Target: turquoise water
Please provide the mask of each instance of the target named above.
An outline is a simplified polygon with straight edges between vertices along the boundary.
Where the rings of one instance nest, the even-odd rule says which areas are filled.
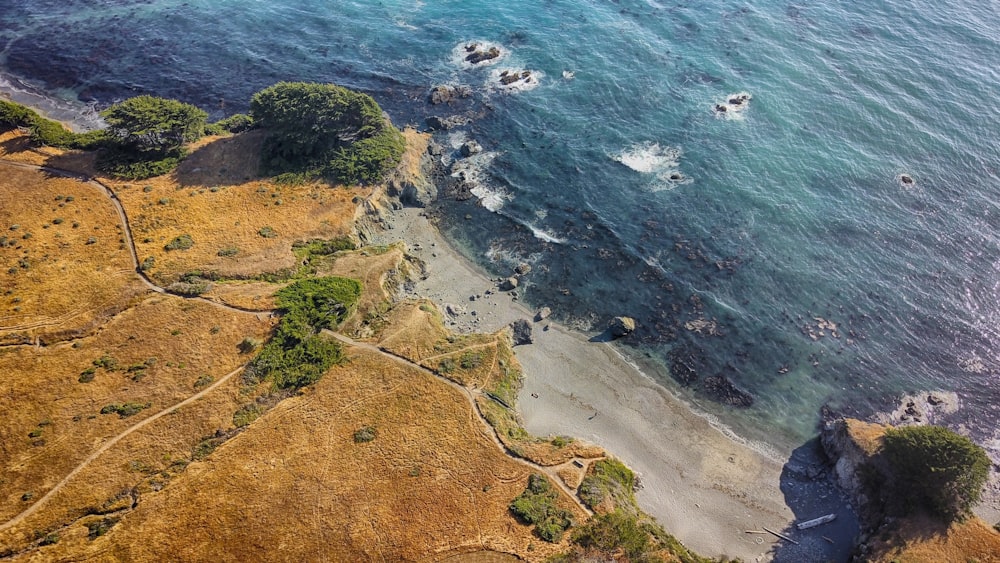
[[[632,353],[660,367],[653,374],[744,434],[788,447],[812,435],[822,406],[863,417],[892,406],[900,394],[938,388],[958,392],[963,409],[942,420],[988,441],[998,425],[1000,355],[997,350],[1000,198],[1000,87],[1000,14],[986,2],[893,1],[861,3],[566,1],[450,2],[190,1],[0,1],[0,66],[9,88],[38,89],[69,107],[102,106],[137,93],[154,93],[198,104],[217,117],[245,109],[251,93],[278,80],[331,81],[373,94],[399,124],[421,125],[427,115],[469,114],[472,124],[438,137],[447,146],[475,137],[486,149],[473,169],[486,203],[444,200],[438,210],[446,234],[478,261],[502,275],[522,261],[533,264],[522,299],[551,306],[562,321],[599,332],[612,315],[627,314],[639,320]],[[491,41],[505,50],[500,62],[477,69],[462,63],[455,50],[470,41]],[[721,405],[705,380],[721,375],[754,397],[749,409]],[[469,84],[474,94],[447,107],[425,102],[431,85]],[[495,74],[504,68],[533,70],[538,86],[521,92],[497,87]],[[743,91],[752,98],[722,115],[712,107]]]

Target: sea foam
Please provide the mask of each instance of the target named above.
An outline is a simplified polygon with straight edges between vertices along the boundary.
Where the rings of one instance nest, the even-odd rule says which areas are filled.
[[[650,188],[655,191],[671,189],[677,185],[691,183],[691,179],[679,171],[680,161],[682,153],[680,147],[662,146],[658,143],[649,142],[633,145],[619,153],[610,156],[616,161],[637,172],[654,176],[654,180],[650,183]]]

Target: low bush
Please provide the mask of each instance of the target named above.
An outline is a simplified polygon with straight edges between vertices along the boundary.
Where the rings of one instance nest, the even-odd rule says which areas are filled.
[[[908,426],[886,430],[884,441],[884,452],[893,474],[893,485],[896,490],[895,498],[906,499],[902,509],[909,512],[920,507],[947,521],[965,519],[979,501],[988,476],[991,461],[983,449],[968,438],[955,433],[946,428],[937,426]]]
[[[251,403],[243,406],[234,412],[232,421],[235,428],[242,428],[247,426],[262,415],[266,411],[263,407],[255,403]]]
[[[591,473],[584,478],[578,490],[578,495],[587,507],[593,509],[610,497],[616,508],[633,512],[637,511],[634,498],[635,474],[620,461],[610,458],[605,458],[594,463]]]
[[[134,415],[150,407],[152,403],[145,403],[145,404],[130,402],[124,403],[114,403],[106,405],[100,410],[100,414],[118,414],[120,418],[126,418]]]
[[[250,385],[269,379],[279,389],[298,388],[315,382],[331,367],[342,360],[341,347],[336,340],[321,334],[321,330],[335,327],[353,311],[361,292],[360,282],[348,278],[327,277],[299,280],[276,293],[278,307],[282,314],[282,318],[272,337],[243,373],[244,382]]]
[[[560,541],[564,532],[572,525],[571,513],[557,507],[556,502],[558,495],[545,476],[536,473],[529,476],[528,485],[524,492],[511,502],[509,509],[514,516],[522,523],[535,525],[534,531],[537,536],[546,541],[555,543]]]
[[[116,517],[107,517],[102,519],[91,521],[86,524],[89,532],[88,537],[91,541],[107,533],[113,526],[117,524],[120,518]]]
[[[377,431],[375,427],[371,426],[365,426],[355,432],[353,436],[354,443],[365,443],[373,441],[377,436]]]
[[[193,238],[188,234],[183,234],[176,237],[170,242],[164,246],[164,250],[168,251],[179,250],[186,250],[191,248],[194,244]]]

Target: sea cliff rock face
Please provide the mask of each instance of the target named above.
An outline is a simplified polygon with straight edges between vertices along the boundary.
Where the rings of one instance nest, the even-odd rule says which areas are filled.
[[[864,521],[871,515],[872,505],[863,481],[863,472],[876,469],[880,460],[873,458],[881,446],[881,437],[886,427],[876,424],[871,424],[851,419],[838,419],[826,423],[820,435],[821,442],[828,457],[834,464],[834,472],[837,483],[848,495],[855,510]]]

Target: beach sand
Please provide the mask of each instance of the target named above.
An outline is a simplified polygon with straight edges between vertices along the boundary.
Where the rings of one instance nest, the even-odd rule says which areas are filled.
[[[665,388],[652,381],[628,362],[611,343],[591,341],[590,337],[545,320],[533,324],[534,343],[514,348],[524,370],[524,385],[518,400],[526,430],[538,436],[567,435],[599,445],[631,467],[640,477],[643,488],[636,494],[640,505],[678,539],[701,555],[738,557],[747,562],[770,560],[777,540],[774,536],[746,534],[745,530],[784,530],[794,517],[786,503],[779,484],[783,464],[779,454],[765,455],[726,435]],[[412,296],[429,297],[445,311],[450,306],[456,314],[444,313],[452,330],[493,332],[520,318],[531,320],[534,314],[506,292],[499,292],[496,282],[453,250],[421,210],[407,207],[386,217],[388,229],[374,235],[376,244],[405,240],[412,254],[426,262],[428,276],[407,290]]]

